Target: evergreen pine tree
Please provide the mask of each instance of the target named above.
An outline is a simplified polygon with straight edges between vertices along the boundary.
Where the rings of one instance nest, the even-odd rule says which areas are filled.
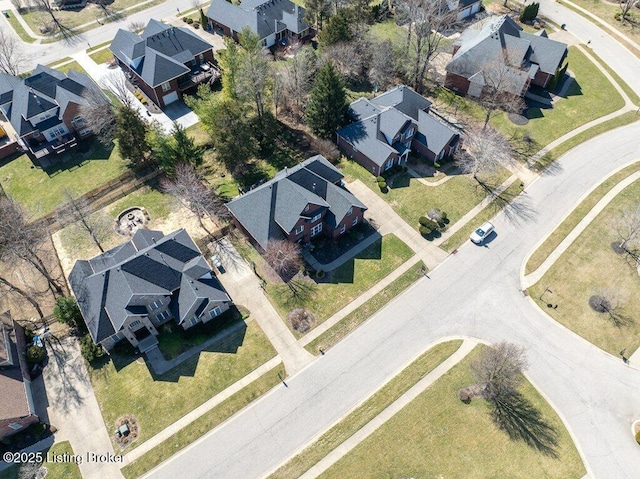
[[[177,163],[187,163],[195,167],[201,165],[203,160],[203,149],[195,145],[194,139],[187,134],[185,128],[176,122],[173,129],[171,146]]]
[[[342,79],[333,66],[331,62],[327,62],[319,69],[314,86],[311,90],[306,112],[307,123],[313,132],[317,135],[324,138],[331,138],[339,127],[342,126],[348,107],[345,90]]]
[[[116,113],[117,123],[115,135],[121,155],[135,163],[143,159],[149,148],[146,138],[148,128],[148,124],[142,119],[137,111],[131,108],[125,106],[121,106]]]

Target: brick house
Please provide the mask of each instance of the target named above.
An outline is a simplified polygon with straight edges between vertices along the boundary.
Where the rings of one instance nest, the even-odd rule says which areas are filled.
[[[26,341],[24,328],[11,318],[10,313],[6,312],[0,315],[0,389],[2,393],[2,399],[0,403],[0,440],[6,438],[23,430],[30,425],[39,422],[39,418],[35,413],[31,387],[31,379],[25,354],[26,348]]]
[[[27,151],[37,159],[55,156],[77,146],[78,140],[89,136],[93,133],[86,125],[79,112],[79,106],[86,103],[84,96],[88,90],[102,93],[98,86],[86,75],[71,69],[66,74],[39,64],[30,76],[21,78],[6,74],[0,74],[0,122],[5,138],[4,147],[14,146],[8,154],[3,152],[4,148],[0,148],[0,155],[5,156],[21,149]],[[109,100],[103,94],[105,102]]]
[[[407,86],[400,85],[372,99],[361,98],[350,104],[348,113],[353,122],[337,132],[337,142],[340,149],[348,156],[356,161],[376,176],[396,165],[405,165],[409,154],[413,151],[434,162],[453,155],[460,146],[460,134],[430,113],[431,102]]]
[[[263,43],[264,47],[271,47],[278,43],[287,43],[307,37],[310,33],[309,25],[304,21],[305,9],[289,0],[243,0],[238,6],[226,0],[213,0],[207,13],[210,27],[215,30],[219,30],[225,35],[238,40],[238,34],[246,27],[259,36]]]
[[[462,95],[478,97],[488,88],[498,86],[502,90],[516,96],[524,96],[532,84],[546,89],[551,80],[562,66],[568,52],[566,44],[548,38],[545,30],[540,30],[534,34],[527,33],[508,15],[489,18],[481,29],[467,28],[454,44],[453,55],[446,68],[445,86]]]
[[[124,29],[119,29],[109,48],[114,55],[119,65],[131,81],[136,85],[155,103],[162,108],[179,99],[185,91],[195,88],[198,84],[211,81],[218,77],[219,73],[214,61],[213,46],[188,29],[166,25],[152,18],[140,36]]]
[[[265,249],[269,240],[280,240],[284,239],[294,242],[307,243],[317,236],[322,235],[337,239],[362,222],[367,207],[342,186],[343,175],[322,156],[317,155],[293,167],[282,170],[271,180],[231,201],[227,205],[237,227],[246,234],[252,243],[261,250]]]
[[[214,319],[228,309],[232,303],[224,288],[215,276],[195,243],[183,228],[166,235],[159,231],[139,229],[129,241],[87,261],[78,259],[69,276],[69,283],[75,296],[92,339],[109,351],[119,340],[126,339],[143,353],[157,345],[158,327],[172,319],[185,329]]]

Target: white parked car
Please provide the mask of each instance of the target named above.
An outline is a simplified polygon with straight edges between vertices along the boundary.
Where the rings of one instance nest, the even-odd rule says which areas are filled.
[[[494,227],[492,223],[486,222],[474,231],[470,236],[470,240],[474,243],[478,245],[483,244],[487,237],[494,231]]]

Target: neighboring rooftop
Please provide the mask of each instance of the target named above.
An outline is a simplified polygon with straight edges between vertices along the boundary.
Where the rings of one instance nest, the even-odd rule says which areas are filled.
[[[2,399],[0,403],[0,422],[33,414],[32,400],[27,390],[25,383],[30,381],[29,371],[24,356],[20,357],[20,351],[24,351],[26,347],[23,328],[11,318],[8,312],[0,314],[0,338],[7,337],[9,340],[4,354],[11,357],[11,365],[5,364],[0,366],[0,389],[2,393]]]

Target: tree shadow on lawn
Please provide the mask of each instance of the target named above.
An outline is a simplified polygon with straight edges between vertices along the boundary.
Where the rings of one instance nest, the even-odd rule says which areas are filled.
[[[488,207],[493,207],[496,213],[502,210],[507,220],[513,224],[517,225],[523,222],[528,222],[533,220],[537,217],[538,213],[529,197],[520,192],[516,193],[510,192],[508,188],[499,194],[496,194],[495,187],[479,181],[479,185],[487,191],[487,195],[491,198],[492,202]]]
[[[412,177],[409,173],[405,172],[400,172],[402,173],[397,173],[392,176],[387,180],[387,184],[389,188],[393,189],[404,188],[410,187],[410,182]]]
[[[523,441],[529,446],[553,458],[557,458],[558,432],[542,416],[541,412],[527,399],[517,392],[504,398],[491,402],[493,409],[491,413],[492,419],[498,428],[506,433],[513,440]]]
[[[314,278],[318,284],[327,284],[352,283],[354,282],[355,268],[355,259],[374,260],[382,260],[382,236],[379,239],[349,260],[337,268],[327,273],[322,278]]]
[[[102,144],[94,137],[80,141],[77,147],[54,158],[44,158],[41,160],[32,160],[35,166],[41,168],[48,176],[52,177],[66,170],[71,171],[80,168],[91,161],[97,160],[104,161],[109,160],[112,152],[115,147],[113,143],[107,146]]]

